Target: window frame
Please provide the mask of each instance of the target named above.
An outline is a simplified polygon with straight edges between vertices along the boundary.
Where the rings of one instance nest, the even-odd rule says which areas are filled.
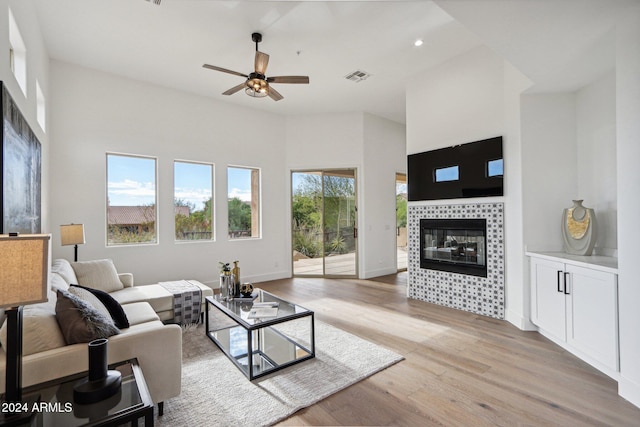
[[[18,24],[10,7],[8,10],[9,59],[9,63],[10,69],[25,97],[27,97],[27,49]]]

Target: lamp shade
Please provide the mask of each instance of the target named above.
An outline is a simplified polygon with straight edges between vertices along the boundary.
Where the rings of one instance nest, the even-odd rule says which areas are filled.
[[[50,235],[32,235],[14,236],[0,235],[0,308],[13,307],[43,302],[47,301],[48,279],[49,247]]]
[[[60,225],[61,241],[61,245],[64,246],[70,245],[85,244],[84,224],[70,224],[68,225]]]

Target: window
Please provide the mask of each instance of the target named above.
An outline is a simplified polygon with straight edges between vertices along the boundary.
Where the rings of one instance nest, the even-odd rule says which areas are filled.
[[[459,168],[458,165],[444,168],[435,169],[435,182],[455,181],[459,180]]]
[[[175,241],[214,240],[213,229],[213,165],[209,164],[183,161],[174,161],[174,201]]]
[[[46,104],[44,96],[38,81],[36,81],[36,106],[37,120],[42,130],[46,132]]]
[[[487,164],[487,176],[490,177],[499,176],[503,176],[503,159],[495,159],[497,160],[488,161]]]
[[[228,190],[228,231],[230,239],[247,238],[256,238],[260,237],[260,170],[256,168],[242,167],[233,167],[229,166],[227,170]]]
[[[18,84],[20,87],[25,97],[27,93],[26,52],[26,47],[20,32],[16,21],[10,8],[8,12],[9,26],[9,64]]]
[[[155,158],[139,156],[107,153],[107,246],[135,244],[152,244],[157,243],[157,219],[156,162]]]

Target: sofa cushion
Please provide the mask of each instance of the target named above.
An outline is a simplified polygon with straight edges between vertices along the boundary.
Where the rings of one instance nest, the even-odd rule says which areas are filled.
[[[107,292],[111,292],[123,289],[123,285],[120,280],[115,266],[112,260],[107,259],[80,262],[73,263],[73,269],[78,279],[76,283],[83,286],[101,290]]]
[[[107,310],[108,314],[113,320],[116,326],[121,329],[129,327],[129,322],[126,314],[121,305],[109,294],[98,289],[94,289],[73,284],[69,287],[69,291],[82,298],[90,302],[97,308],[93,301],[95,299]],[[88,293],[89,295],[87,299],[82,297]],[[85,293],[78,293],[82,291]]]
[[[22,334],[23,344],[23,356],[65,346],[66,343],[56,320],[55,306],[56,302],[55,293],[49,292],[49,302],[25,306],[23,309],[23,330]],[[6,349],[7,326],[5,321],[0,330],[0,343]]]
[[[54,290],[54,292],[58,290],[68,290],[69,286],[69,284],[60,274],[56,273],[51,273],[49,276],[49,281],[50,289]]]
[[[152,285],[135,286],[110,293],[111,296],[122,305],[137,302],[148,302],[156,313],[173,310],[173,295],[164,288],[156,283]]]
[[[70,263],[65,259],[57,259],[53,261],[50,272],[58,275],[66,282],[67,286],[72,283],[78,283],[78,280],[74,271]]]
[[[147,322],[155,321],[160,320],[158,315],[148,303],[144,302],[138,302],[136,303],[126,304],[122,306],[129,320],[129,324],[132,326]]]
[[[101,313],[88,303],[68,292],[57,290],[56,314],[56,318],[65,340],[67,344],[71,344],[89,342],[98,338],[107,338],[120,332],[110,317]]]

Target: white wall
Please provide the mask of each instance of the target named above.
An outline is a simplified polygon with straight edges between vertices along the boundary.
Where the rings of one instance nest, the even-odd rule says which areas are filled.
[[[504,130],[503,85],[503,61],[488,48],[480,47],[457,57],[413,80],[420,81],[420,85],[412,86],[407,92],[407,154],[411,154],[502,135]]]
[[[527,94],[522,96],[522,112],[524,229],[525,242],[528,250],[549,251],[564,251],[560,228],[563,209],[572,206],[572,199],[584,199],[584,205],[595,210],[598,225],[596,254],[614,256],[617,248],[617,223],[615,97],[615,75],[610,73],[576,92],[567,93]]]
[[[358,214],[358,276],[362,278],[372,277],[396,272],[395,215],[395,172],[406,172],[405,134],[403,125],[368,114],[359,113],[299,115],[288,117],[286,121],[286,154],[288,171],[295,170],[334,168],[357,168]]]
[[[616,89],[615,72],[612,71],[576,93],[576,124],[578,179],[577,197],[584,200],[584,205],[594,209],[597,221],[597,239],[595,252],[604,255],[615,255],[617,247],[617,184],[616,171]]]
[[[504,213],[505,226],[507,231],[504,236],[505,242],[505,261],[506,305],[505,318],[512,323],[522,329],[529,330],[536,328],[530,321],[530,295],[529,284],[526,278],[528,273],[526,257],[521,250],[510,251],[511,248],[524,248],[523,219],[523,164],[521,132],[521,94],[532,82],[510,64],[504,61],[504,132],[506,143],[503,144],[503,155],[506,160],[504,167],[505,180],[504,187],[507,208]],[[524,282],[520,279],[525,277]]]
[[[571,200],[577,198],[578,191],[577,180],[578,173],[577,160],[575,94],[522,95],[522,159],[524,241],[528,250],[551,251],[562,251],[561,219],[563,208],[571,206]]]
[[[112,258],[120,271],[133,272],[139,284],[190,277],[206,283],[217,283],[217,262],[240,260],[242,279],[261,280],[289,276],[285,217],[287,199],[284,149],[285,145],[284,117],[242,108],[72,65],[53,61],[51,65],[51,141],[55,149],[51,154],[51,209],[54,257],[72,258],[72,248],[60,246],[58,224],[85,223],[87,243],[79,247],[79,259]],[[124,247],[106,247],[106,152],[118,152],[158,157],[158,183],[159,244]],[[173,162],[177,159],[215,163],[216,237],[216,242],[175,243],[173,235]],[[226,168],[228,164],[261,168],[262,190],[262,239],[228,241],[226,203],[227,193]]]
[[[364,114],[364,168],[360,188],[364,195],[360,228],[363,237],[361,249],[364,256],[361,271],[361,277],[366,278],[395,273],[397,269],[396,214],[396,173],[406,173],[406,155],[405,148],[406,144],[405,127],[400,124],[368,114]]]
[[[639,284],[640,268],[638,261],[640,257],[640,228],[638,224],[640,209],[640,169],[638,165],[640,152],[640,62],[640,5],[619,24],[617,31],[616,56],[616,115],[617,153],[618,215],[619,315],[619,333],[621,378],[619,382],[619,394],[640,407],[640,334],[638,330],[640,323],[640,311],[637,306],[640,301],[640,288]]]
[[[505,249],[505,289],[507,301],[506,319],[522,328],[528,328],[528,291],[524,284],[522,233],[520,218],[522,217],[520,140],[517,104],[520,93],[529,83],[523,76],[488,48],[480,47],[456,58],[417,77],[423,84],[407,91],[407,154],[416,153],[497,136],[503,136],[503,153],[505,165],[505,190],[504,197],[493,199],[505,202],[505,239],[509,245]],[[463,199],[469,202],[487,202],[487,199]]]
[[[50,174],[48,164],[50,152],[49,136],[41,127],[37,121],[36,108],[36,81],[38,81],[46,101],[49,102],[49,66],[48,53],[43,42],[35,12],[32,3],[21,0],[0,0],[0,49],[3,59],[0,63],[0,78],[41,144],[42,152],[42,209],[42,232],[47,234],[50,230],[49,205]],[[25,97],[10,68],[8,59],[9,45],[9,36],[8,13],[10,8],[19,28],[26,49],[27,77],[27,93]],[[50,104],[47,104],[47,111],[50,112]]]

